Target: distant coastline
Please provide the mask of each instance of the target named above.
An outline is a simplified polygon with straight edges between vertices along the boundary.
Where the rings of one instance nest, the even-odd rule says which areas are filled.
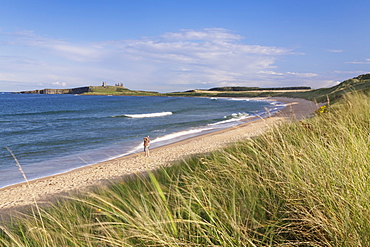
[[[80,94],[89,92],[91,90],[90,87],[77,87],[79,88],[65,89],[47,89],[37,90],[27,91],[15,92],[13,93],[20,94]]]
[[[275,97],[300,98],[312,101],[321,102],[336,100],[340,99],[345,93],[357,90],[367,92],[370,87],[370,74],[368,73],[344,81],[332,87],[327,88],[311,89],[310,87],[300,86],[264,88],[254,87],[219,87],[208,89],[196,89],[180,92],[158,93],[160,92],[151,91],[131,90],[123,86],[123,84],[113,86],[109,86],[105,83],[101,86],[90,86],[67,89],[47,89],[15,92],[19,94],[72,94],[87,95],[132,96],[168,96],[191,97],[245,97],[249,98],[264,97]]]
[[[208,89],[196,90],[196,89],[183,92],[164,93],[164,94],[152,91],[137,91],[128,89],[122,86],[110,86],[105,85],[101,86],[89,86],[67,89],[46,89],[26,91],[14,92],[12,93],[21,94],[84,94],[88,93],[95,94],[107,94],[122,95],[122,93],[126,94],[130,94],[134,93],[146,95],[149,94],[165,95],[170,94],[183,94],[185,93],[190,95],[194,93],[208,93],[213,94],[219,92],[264,92],[269,91],[278,92],[295,91],[295,92],[302,91],[308,91],[312,89],[309,87],[286,87],[270,88],[248,87],[220,87]]]

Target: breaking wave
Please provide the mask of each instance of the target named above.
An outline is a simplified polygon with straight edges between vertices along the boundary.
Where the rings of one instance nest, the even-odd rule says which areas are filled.
[[[171,112],[160,112],[156,113],[152,113],[136,114],[127,114],[116,116],[113,117],[118,117],[135,118],[148,118],[159,117],[168,116],[174,114]]]

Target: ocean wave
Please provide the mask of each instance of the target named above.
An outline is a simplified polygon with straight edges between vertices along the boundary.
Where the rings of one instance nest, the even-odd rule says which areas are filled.
[[[196,127],[197,128],[193,128],[186,130],[177,132],[161,136],[158,137],[153,140],[152,141],[153,144],[157,144],[162,143],[160,144],[170,143],[181,140],[183,140],[192,136],[196,136],[210,131],[214,131],[236,125],[240,120],[253,117],[254,116],[247,113],[234,113],[229,116],[225,116],[224,118],[225,120],[218,121],[214,123]],[[139,149],[141,148],[141,144],[138,148]]]
[[[248,113],[242,113],[238,112],[240,113],[233,113],[231,116],[232,118],[237,119],[242,119],[248,117],[250,117],[250,114]]]
[[[177,132],[158,137],[152,141],[152,143],[165,142],[163,141],[175,140],[178,138],[185,137],[190,135],[194,135],[200,133],[204,131],[210,130],[213,128],[205,127],[201,127],[199,128],[193,129]]]
[[[148,118],[159,117],[168,116],[174,114],[171,112],[160,112],[156,113],[152,113],[136,114],[127,114],[115,116],[112,117],[118,117],[135,118]]]
[[[213,126],[226,124],[236,122],[244,119],[253,117],[254,116],[247,113],[234,113],[229,116],[225,116],[224,118],[225,120],[210,124],[207,125],[209,126]]]
[[[227,98],[228,100],[235,101],[258,101],[254,99],[247,98],[241,97],[243,98]]]
[[[159,136],[151,140],[151,147],[154,148],[162,146],[168,144],[175,143],[175,142],[183,140],[193,136],[196,136],[202,133],[202,132],[209,131],[213,130],[215,128],[207,127],[203,126],[198,128],[181,131],[168,134],[161,136]],[[122,156],[142,151],[143,146],[142,142],[133,148],[128,152],[123,155],[120,156]]]

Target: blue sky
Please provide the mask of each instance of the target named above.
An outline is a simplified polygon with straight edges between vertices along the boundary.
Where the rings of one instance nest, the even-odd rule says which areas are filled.
[[[151,90],[161,92],[170,92],[194,89],[205,89],[218,86],[251,86],[268,87],[295,86],[328,87],[358,75],[370,72],[370,14],[370,0],[257,0],[104,0],[0,0],[0,91],[16,91],[49,88],[69,88],[93,85],[100,85],[104,80],[109,85],[123,83],[125,87],[135,90]]]

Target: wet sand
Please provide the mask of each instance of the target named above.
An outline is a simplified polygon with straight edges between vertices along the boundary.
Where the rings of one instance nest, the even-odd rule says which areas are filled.
[[[192,155],[211,152],[236,142],[259,135],[273,126],[282,122],[299,120],[310,117],[319,106],[313,102],[301,99],[281,98],[265,98],[271,100],[275,100],[286,103],[287,107],[284,108],[276,114],[270,117],[247,122],[234,127],[202,135],[150,150],[150,157],[145,157],[143,152],[130,155],[73,170],[69,172],[51,176],[7,187],[0,189],[0,213],[33,204],[37,201],[38,204],[48,203],[53,196],[64,195],[73,192],[86,190],[90,187],[105,183],[125,176],[143,172],[163,167]]]

